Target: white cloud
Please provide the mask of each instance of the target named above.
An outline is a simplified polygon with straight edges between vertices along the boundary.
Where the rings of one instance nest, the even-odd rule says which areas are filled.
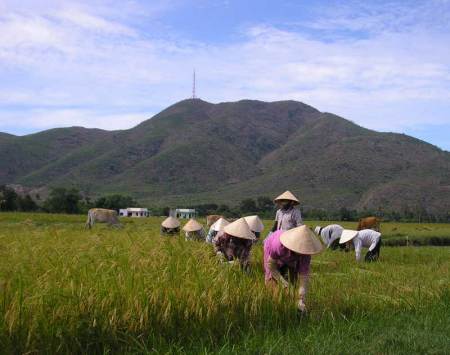
[[[90,31],[96,31],[108,34],[119,34],[131,36],[135,35],[135,31],[131,28],[127,26],[122,25],[116,22],[106,20],[100,17],[89,14],[84,12],[77,8],[65,8],[55,14],[55,18],[62,20],[66,22]]]
[[[450,27],[447,12],[441,10],[449,5],[436,1],[416,7],[396,2],[385,8],[358,2],[358,16],[354,15],[354,5],[334,9],[322,18],[287,29],[264,24],[249,27],[240,39],[232,43],[210,44],[188,41],[173,36],[152,33],[152,20],[174,4],[170,1],[158,1],[145,19],[151,21],[144,30],[135,24],[142,11],[139,4],[128,1],[123,9],[104,3],[72,2],[70,6],[54,2],[40,8],[6,6],[0,21],[0,75],[7,79],[0,83],[0,99],[4,112],[9,107],[25,106],[23,113],[27,127],[43,128],[70,124],[97,126],[123,128],[133,126],[150,106],[153,112],[190,95],[192,67],[197,67],[199,96],[214,102],[250,98],[268,100],[296,99],[310,104],[324,111],[334,112],[365,126],[385,130],[403,130],[409,127],[431,123],[438,124],[449,122],[450,102]],[[0,131],[9,125],[3,113],[0,117]],[[103,114],[114,111],[129,112],[126,119],[120,119],[120,114]],[[45,106],[45,114],[39,113],[39,108]],[[342,32],[349,31],[357,33],[349,35]]]
[[[135,112],[111,113],[106,113],[83,109],[55,109],[51,110],[39,109],[35,109],[27,112],[27,116],[22,113],[0,111],[0,121],[5,127],[10,127],[10,131],[14,133],[22,132],[29,132],[30,127],[40,130],[48,129],[56,127],[63,127],[80,126],[88,128],[98,128],[108,130],[117,130],[130,128],[151,117],[148,112]]]

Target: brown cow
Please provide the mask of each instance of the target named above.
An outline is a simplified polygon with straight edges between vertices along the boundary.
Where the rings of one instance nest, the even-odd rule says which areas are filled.
[[[365,229],[372,229],[379,232],[380,230],[380,225],[381,219],[376,217],[368,217],[364,218],[360,218],[359,221],[357,229],[359,231]]]
[[[207,215],[206,219],[206,223],[208,228],[212,226],[211,225],[215,223],[218,219],[223,218],[225,218],[221,215]]]

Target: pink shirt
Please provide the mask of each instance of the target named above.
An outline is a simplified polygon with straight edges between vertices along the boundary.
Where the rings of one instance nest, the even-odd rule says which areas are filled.
[[[280,268],[286,265],[302,275],[309,275],[311,256],[309,255],[299,254],[291,251],[282,245],[280,241],[280,237],[283,232],[282,230],[278,230],[265,239],[264,244],[264,259],[265,279],[269,280],[273,278],[272,274],[268,266],[268,262],[269,258],[275,260],[279,268]]]

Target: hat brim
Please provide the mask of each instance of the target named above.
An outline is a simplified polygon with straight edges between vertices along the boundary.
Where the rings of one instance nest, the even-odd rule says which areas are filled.
[[[281,234],[280,239],[281,244],[288,249],[294,252],[305,255],[315,255],[321,253],[324,249],[323,245],[311,230],[304,225],[284,232]]]
[[[301,203],[298,201],[293,199],[285,198],[276,198],[278,199],[274,199],[274,201],[275,203],[283,201],[286,201],[293,202],[294,205],[298,205]]]
[[[226,220],[227,219],[221,218],[220,219],[213,223],[213,224],[211,227],[213,231],[219,232],[223,230],[224,228],[225,227],[231,223]]]
[[[201,230],[202,228],[203,227],[198,228],[190,227],[191,228],[187,227],[188,228],[184,227],[183,228],[182,230],[186,232],[196,232]]]
[[[343,244],[355,238],[358,233],[358,231],[344,229],[339,240],[339,244]]]
[[[193,219],[190,219],[183,228],[182,230],[186,232],[193,232],[200,231],[203,227],[200,223]]]
[[[278,196],[274,199],[274,202],[278,202],[284,200],[288,201],[292,201],[294,204],[298,204],[300,203],[297,197],[289,191],[285,191],[285,192]]]
[[[238,238],[251,240],[255,240],[256,238],[254,234],[250,229],[247,223],[244,218],[241,218],[236,221],[225,226],[223,230],[227,234],[234,237]]]
[[[243,218],[247,221],[247,222],[252,232],[261,233],[264,229],[264,225],[258,216],[254,215],[252,216],[247,216]]]
[[[169,217],[168,218],[164,220],[161,224],[164,228],[169,228],[171,229],[180,227],[180,223],[177,219]]]

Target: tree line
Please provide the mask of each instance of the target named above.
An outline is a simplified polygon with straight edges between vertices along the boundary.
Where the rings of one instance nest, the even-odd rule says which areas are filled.
[[[380,209],[375,210],[367,209],[360,210],[350,209],[343,207],[335,211],[331,211],[324,209],[302,207],[301,211],[304,219],[330,221],[330,220],[343,221],[357,221],[361,218],[372,216],[376,216],[386,221],[409,222],[450,222],[450,212],[438,216],[428,212],[425,208],[421,207],[414,209],[405,207],[400,211],[392,211]],[[201,204],[188,206],[188,208],[195,208],[199,216],[204,216],[212,214],[223,215],[226,217],[235,218],[244,215],[251,215],[256,214],[265,219],[274,219],[276,208],[271,198],[263,196],[255,198],[247,198],[243,200],[235,206],[230,206],[226,204]],[[166,207],[162,209],[156,209],[158,215],[168,215],[170,208]]]
[[[51,189],[48,197],[39,204],[32,199],[30,195],[21,196],[12,189],[6,186],[0,186],[0,211],[42,212],[55,213],[80,214],[85,213],[91,208],[95,207],[100,208],[104,208],[117,210],[137,205],[137,203],[132,197],[119,194],[113,194],[105,196],[92,200],[88,197],[83,197],[78,189],[61,187]]]
[[[52,188],[47,198],[38,204],[30,195],[20,196],[12,188],[2,185],[0,189],[0,211],[44,212],[53,213],[82,214],[94,207],[118,210],[126,207],[138,206],[138,202],[130,196],[118,194],[105,195],[93,200],[88,197],[83,197],[77,188]],[[438,216],[430,213],[422,206],[415,209],[405,207],[401,211],[373,210],[359,210],[348,209],[344,207],[335,211],[313,208],[302,208],[302,214],[305,219],[314,220],[324,220],[356,221],[360,218],[368,216],[377,216],[386,221],[425,222],[450,222],[450,212]],[[266,196],[260,196],[256,198],[247,198],[240,201],[237,205],[219,204],[212,203],[191,205],[185,207],[196,209],[198,216],[204,216],[212,214],[223,215],[227,217],[234,218],[244,215],[256,214],[265,219],[274,219],[276,208],[272,199]],[[170,207],[150,207],[149,210],[152,215],[161,216],[169,216]]]

